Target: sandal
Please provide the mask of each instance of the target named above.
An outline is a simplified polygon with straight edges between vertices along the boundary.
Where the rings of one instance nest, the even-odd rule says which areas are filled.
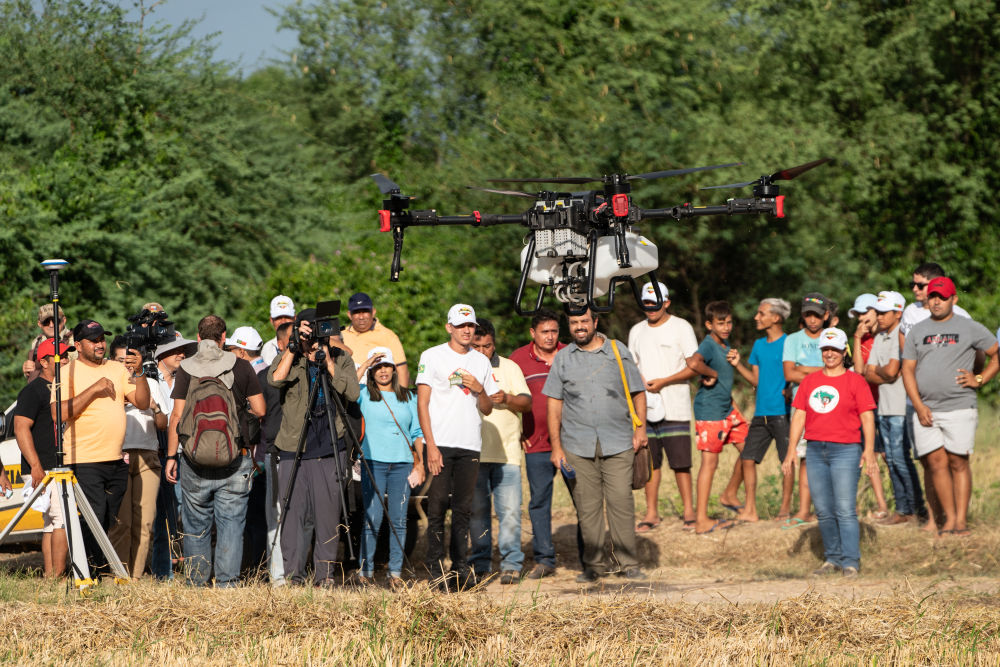
[[[660,525],[660,521],[655,523],[648,521],[642,521],[637,524],[635,531],[637,533],[645,533],[649,532],[653,530]]]

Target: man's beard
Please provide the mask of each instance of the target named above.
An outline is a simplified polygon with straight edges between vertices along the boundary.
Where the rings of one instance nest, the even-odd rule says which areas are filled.
[[[578,346],[588,345],[593,339],[596,334],[596,329],[589,332],[586,336],[586,338],[579,338],[578,334],[574,334],[574,340]]]

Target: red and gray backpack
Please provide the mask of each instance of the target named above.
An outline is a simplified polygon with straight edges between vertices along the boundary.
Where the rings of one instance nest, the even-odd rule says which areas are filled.
[[[177,428],[179,439],[185,455],[191,462],[204,467],[226,467],[239,457],[241,444],[237,406],[231,388],[219,377],[191,377],[184,408]]]

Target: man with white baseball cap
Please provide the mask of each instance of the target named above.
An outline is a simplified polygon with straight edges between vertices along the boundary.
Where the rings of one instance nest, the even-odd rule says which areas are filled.
[[[447,591],[475,584],[475,577],[468,562],[469,524],[482,444],[482,415],[489,415],[494,407],[491,396],[499,391],[489,359],[471,347],[477,322],[474,309],[466,304],[454,304],[449,311],[445,328],[449,335],[448,342],[425,350],[420,357],[416,378],[418,417],[425,441],[428,470],[433,477],[428,492],[428,538],[426,564],[433,578],[441,578],[440,586]],[[444,518],[451,507],[450,570],[445,578],[444,559]]]
[[[662,304],[658,309],[644,312],[646,319],[634,325],[629,331],[628,348],[644,378],[647,394],[647,431],[654,471],[645,487],[646,514],[636,527],[637,532],[649,532],[662,522],[658,514],[658,493],[664,457],[673,472],[682,502],[684,526],[694,526],[695,514],[693,503],[691,468],[692,464],[690,425],[692,411],[689,381],[697,374],[687,366],[687,360],[697,352],[698,344],[692,324],[667,312],[671,302],[667,286],[659,281],[658,286]],[[643,306],[655,305],[657,297],[652,283],[648,282],[640,289]]]
[[[275,330],[284,323],[289,323],[294,320],[296,313],[294,304],[291,298],[284,295],[278,295],[271,300],[270,305],[270,321]],[[277,336],[265,342],[260,352],[261,357],[265,366],[269,367],[273,361],[279,354],[279,349],[277,343]]]
[[[244,359],[250,363],[255,373],[259,373],[268,368],[262,357],[262,348],[263,344],[262,337],[252,326],[241,326],[234,331],[231,337],[227,338],[225,343],[226,349],[234,352],[238,358]]]
[[[917,472],[910,453],[910,442],[904,437],[906,406],[905,390],[900,373],[900,361],[899,334],[901,315],[905,305],[904,297],[896,291],[883,291],[878,293],[875,309],[877,320],[877,331],[871,353],[863,369],[864,378],[871,384],[878,386],[876,419],[877,451],[883,451],[893,487],[896,509],[894,514],[880,522],[887,525],[903,524],[927,512]]]

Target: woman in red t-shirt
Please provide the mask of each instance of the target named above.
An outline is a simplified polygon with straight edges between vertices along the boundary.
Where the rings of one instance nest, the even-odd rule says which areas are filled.
[[[825,562],[813,574],[830,574],[842,571],[845,576],[856,576],[860,568],[859,525],[856,512],[856,494],[862,467],[868,475],[877,468],[874,447],[874,411],[876,406],[864,377],[846,369],[844,364],[847,336],[841,329],[829,328],[821,332],[819,344],[824,366],[822,370],[811,374],[802,381],[793,403],[796,409],[790,424],[790,442],[797,442],[804,432],[807,443],[806,464],[809,470],[810,489],[818,518],[825,554]],[[782,466],[786,475],[792,471],[797,456],[791,448]],[[859,442],[859,435],[863,435],[864,445]]]

